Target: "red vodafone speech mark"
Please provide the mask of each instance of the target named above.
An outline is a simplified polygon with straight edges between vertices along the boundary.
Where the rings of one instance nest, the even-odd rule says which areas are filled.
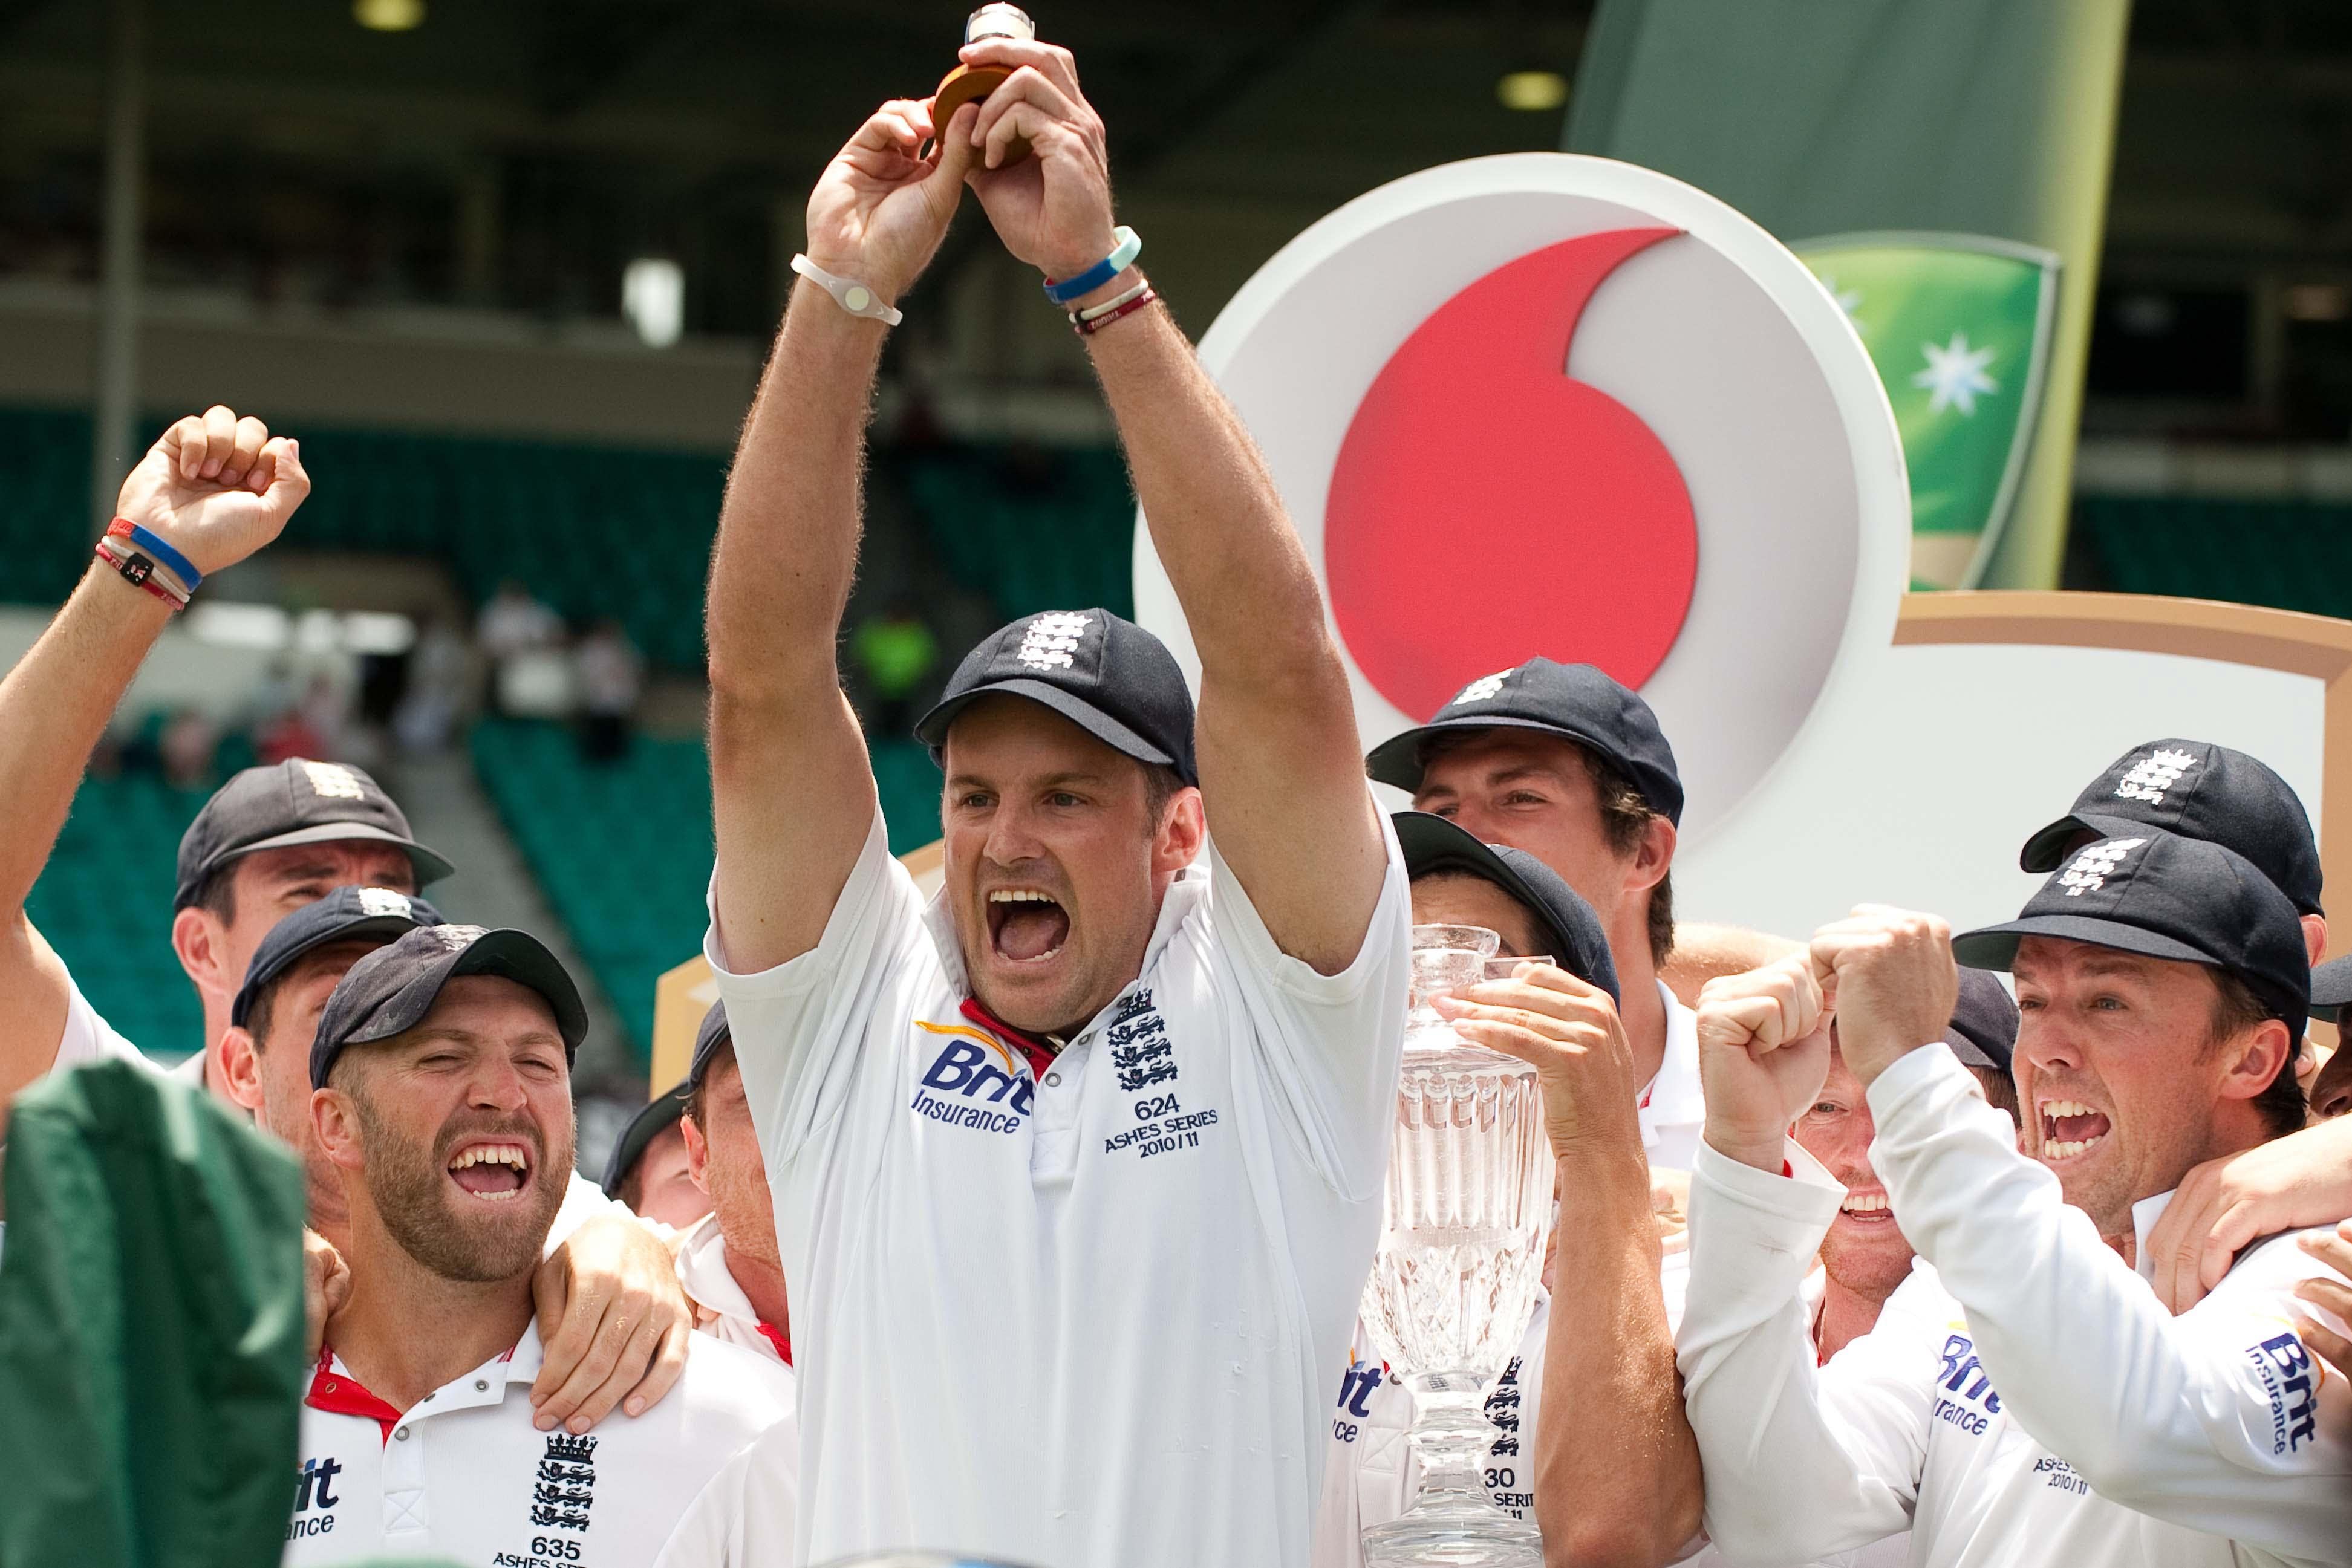
[[[1334,465],[1326,507],[1325,561],[1337,625],[1361,673],[1397,709],[1419,718],[1432,715],[1467,681],[1537,655],[1592,664],[1637,689],[1660,664],[1684,625],[1696,578],[1697,538],[1687,486],[1662,442],[1632,411],[1564,370],[1580,315],[1596,287],[1628,256],[1681,230],[1649,227],[1596,233],[1551,246],[1504,265],[1464,288],[1425,319],[1383,367],[1356,411]]]

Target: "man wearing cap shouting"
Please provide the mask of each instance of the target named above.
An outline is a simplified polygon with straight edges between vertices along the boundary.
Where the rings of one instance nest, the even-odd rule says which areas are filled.
[[[2055,870],[2074,851],[2101,837],[2126,837],[2147,826],[2221,844],[2254,864],[2295,905],[2313,966],[2312,1016],[2333,1021],[2336,998],[2324,977],[2333,966],[2320,964],[2327,946],[2319,852],[2307,812],[2286,780],[2256,758],[2210,742],[2168,737],[2142,743],[2116,758],[2081,790],[2069,813],[2032,834],[2021,850],[2021,868],[2043,874]],[[2179,1197],[2147,1237],[2158,1295],[2176,1311],[2187,1310],[2221,1276],[2239,1249],[2278,1230],[2335,1221],[2352,1212],[2344,1134],[2297,1134],[2282,1113],[2279,1136],[2267,1145],[2200,1166],[2183,1180]],[[2315,1051],[2308,1039],[2301,1041],[2295,1076],[2315,1110],[2326,1103]]]
[[[2173,1187],[2195,1162],[2268,1137],[2306,1004],[2309,969],[2296,909],[2259,870],[2221,846],[2147,829],[2080,848],[2013,922],[1951,939],[1935,918],[1870,906],[1817,934],[1806,961],[1712,985],[1701,1009],[1708,1079],[1706,1140],[1694,1171],[1690,1291],[1678,1341],[1691,1420],[1705,1460],[1709,1533],[1730,1557],[1802,1561],[1910,1529],[1912,1562],[1927,1564],[2148,1564],[2352,1561],[2352,1396],[2318,1369],[2294,1325],[2306,1309],[2294,1292],[2320,1265],[2292,1244],[2256,1249],[2200,1307],[2174,1319],[2128,1261]],[[1784,1129],[1817,1092],[1828,1045],[1819,1025],[1826,987],[1834,998],[1841,1047],[1877,1124],[1871,1158],[1922,1264],[1887,1301],[1874,1329],[1817,1374],[1803,1336],[1800,1275],[1843,1193]],[[2013,972],[2022,1018],[2013,1062],[2030,1155],[1948,1051],[1925,1049],[1952,1009],[1955,952],[1963,963]]]
[[[689,1500],[724,1461],[790,1409],[748,1352],[709,1340],[698,1347],[674,1395],[641,1416],[622,1416],[590,1434],[541,1430],[520,1393],[539,1369],[531,1282],[575,1155],[570,1068],[587,1019],[572,981],[546,948],[520,931],[421,925],[356,961],[330,997],[308,1056],[317,1142],[347,1188],[351,1288],[305,1396],[286,1563],[310,1563],[396,1555],[452,1557],[465,1563],[649,1563]]]
[[[1539,657],[1470,683],[1428,723],[1375,747],[1365,761],[1371,778],[1412,793],[1414,809],[1454,820],[1479,841],[1527,850],[1560,875],[1595,910],[1607,932],[1622,988],[1622,1018],[1640,1082],[1640,1116],[1644,1147],[1653,1166],[1687,1169],[1704,1119],[1693,1015],[1658,977],[1675,943],[1671,871],[1684,798],[1675,757],[1650,707],[1639,695],[1591,665],[1565,665]]]
[[[0,682],[0,1138],[10,1096],[47,1071],[110,1056],[152,1063],[100,1018],[24,913],[26,900],[62,828],[90,752],[174,607],[105,559],[96,560],[41,638]],[[248,1061],[240,1091],[224,1056],[238,997],[280,920],[340,886],[372,886],[404,896],[449,871],[446,861],[415,841],[403,813],[362,769],[299,759],[238,773],[212,798],[182,839],[172,936],[175,953],[205,1005],[205,1034],[180,1073],[259,1113],[278,1076]],[[272,540],[310,492],[296,443],[219,406],[172,424],[125,480],[116,502],[121,522],[142,529],[142,559],[159,544],[202,577],[243,559]],[[668,1254],[621,1218],[607,1218],[561,1251],[549,1287],[569,1298],[565,1337],[550,1349],[545,1396],[550,1420],[598,1419],[625,1396],[657,1399],[677,1377],[677,1361],[631,1344],[612,1309],[667,1289]],[[299,1049],[283,1076],[277,1130],[311,1158]],[[312,1285],[323,1291],[333,1273],[332,1250],[313,1245]],[[661,1298],[638,1321],[683,1319],[683,1301]],[[330,1239],[337,1227],[331,1200],[317,1221]]]
[[[808,260],[741,438],[720,523],[709,601],[717,854],[709,944],[774,1194],[802,1399],[801,1558],[914,1545],[1061,1567],[1306,1563],[1328,1418],[1378,1226],[1407,985],[1407,899],[1391,838],[1363,779],[1349,686],[1307,560],[1255,448],[1115,234],[1103,134],[1066,50],[1002,38],[966,47],[964,59],[1014,72],[984,105],[936,126],[924,102],[886,104],[834,159],[810,200]],[[1175,660],[1150,633],[1098,609],[1025,617],[973,649],[919,728],[944,765],[945,887],[929,908],[889,854],[865,748],[836,675],[835,644],[856,555],[859,447],[885,327],[944,234],[967,178],[1006,246],[1051,279],[1100,278],[1060,294],[1080,326],[1202,663],[1199,727]]]

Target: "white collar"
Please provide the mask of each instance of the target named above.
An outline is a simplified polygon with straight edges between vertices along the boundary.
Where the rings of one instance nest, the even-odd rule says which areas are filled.
[[[2155,1264],[2149,1243],[2149,1238],[2175,1195],[2177,1188],[2137,1201],[2131,1210],[2135,1234],[2135,1270],[2142,1278],[2153,1281]]]
[[[1655,1128],[1703,1124],[1705,1110],[1699,1066],[1695,1011],[1685,1007],[1662,979],[1656,983],[1664,1009],[1665,1042],[1659,1071],[1641,1093],[1639,1119],[1645,1145],[1656,1143]]]
[[[753,1324],[760,1322],[759,1313],[728,1266],[723,1238],[713,1213],[688,1228],[677,1255],[677,1272],[681,1284],[691,1300],[721,1316]]]

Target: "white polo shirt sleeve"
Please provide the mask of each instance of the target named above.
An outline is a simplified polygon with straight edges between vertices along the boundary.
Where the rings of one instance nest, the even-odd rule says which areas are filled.
[[[63,1071],[87,1062],[109,1060],[128,1060],[161,1072],[162,1067],[118,1032],[98,1013],[68,976],[68,1004],[53,1071]]]
[[[2294,1333],[2293,1286],[2326,1270],[2285,1238],[2251,1252],[2198,1307],[2177,1318],[2104,1241],[2089,1217],[2065,1204],[2056,1176],[2015,1151],[2011,1121],[1976,1096],[1973,1078],[1943,1049],[1918,1049],[1897,1060],[1867,1092],[1878,1132],[1869,1153],[1906,1235],[1965,1311],[1977,1350],[2014,1420],[2110,1500],[2154,1517],[2295,1557],[2341,1562],[2352,1522],[2352,1401],[2341,1378],[2329,1376]]]
[[[1211,837],[1207,848],[1216,944],[1241,982],[1234,989],[1251,1027],[1234,1031],[1259,1052],[1279,1113],[1324,1181],[1350,1200],[1375,1195],[1384,1175],[1391,1133],[1410,968],[1411,914],[1408,881],[1394,831],[1384,811],[1379,816],[1388,869],[1356,956],[1345,969],[1328,977],[1282,950]]]
[[[723,1465],[688,1508],[655,1563],[655,1568],[772,1568],[793,1562],[798,1490],[799,1447],[797,1430],[788,1419],[762,1435]]]
[[[930,941],[923,921],[925,901],[908,872],[889,854],[886,826],[878,807],[863,847],[815,947],[779,966],[755,973],[739,973],[729,967],[715,900],[715,873],[705,951],[722,998],[770,1176],[798,1155],[814,1134],[837,1119],[862,1068],[887,1072],[893,1065],[883,1052],[861,1049],[889,975]]]
[[[1792,1141],[1785,1148],[1795,1179],[1746,1166],[1702,1145],[1693,1158],[1689,1221],[1689,1278],[1676,1345],[1688,1416],[1698,1442],[1706,1483],[1705,1522],[1708,1538],[1735,1545],[1741,1560],[1811,1562],[1909,1529],[1925,1458],[1934,1349],[1905,1296],[1933,1283],[1916,1275],[1890,1298],[1874,1332],[1852,1343],[1824,1367],[1816,1367],[1803,1286],[1806,1272],[1843,1196],[1843,1189]]]

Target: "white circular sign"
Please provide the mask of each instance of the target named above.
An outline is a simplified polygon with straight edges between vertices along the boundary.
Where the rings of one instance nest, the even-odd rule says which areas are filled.
[[[1837,304],[1792,253],[1729,206],[1666,175],[1606,159],[1529,152],[1428,169],[1368,193],[1316,224],[1273,257],[1230,302],[1201,343],[1201,356],[1255,434],[1327,591],[1367,746],[1423,721],[1465,684],[1537,655],[1594,664],[1643,692],[1675,747],[1686,790],[1685,840],[1720,825],[1779,760],[1829,695],[1888,648],[1906,578],[1910,504],[1899,438],[1877,372]],[[1197,679],[1198,656],[1139,517],[1134,564],[1137,613]]]

